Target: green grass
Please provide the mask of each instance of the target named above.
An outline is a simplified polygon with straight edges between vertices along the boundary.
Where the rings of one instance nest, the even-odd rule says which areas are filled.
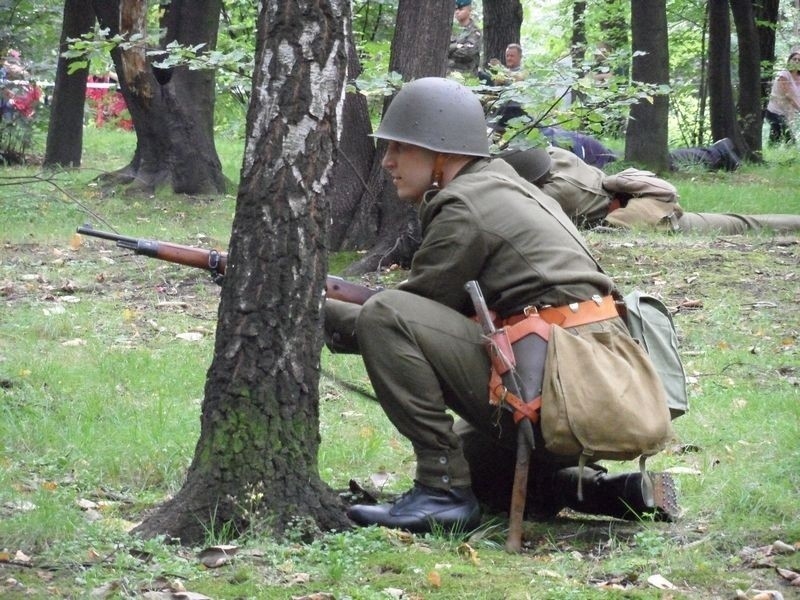
[[[691,413],[675,421],[676,443],[647,463],[654,469],[676,469],[684,516],[677,524],[627,523],[568,513],[549,523],[525,522],[526,552],[514,557],[504,553],[505,520],[492,517],[468,537],[412,536],[371,528],[327,535],[306,543],[301,518],[288,540],[276,541],[254,530],[235,542],[240,549],[229,563],[212,570],[199,565],[199,548],[179,548],[160,540],[140,541],[125,533],[131,523],[180,487],[197,440],[205,374],[212,358],[219,289],[203,272],[133,256],[103,241],[73,238],[75,226],[101,217],[124,233],[196,245],[226,247],[234,208],[234,195],[201,199],[170,197],[128,198],[102,193],[92,181],[101,170],[122,167],[133,147],[131,134],[87,129],[85,169],[59,173],[48,183],[33,167],[2,169],[0,182],[26,176],[28,183],[4,187],[4,223],[0,240],[0,560],[0,595],[11,598],[88,597],[130,598],[178,584],[213,598],[291,598],[324,591],[342,599],[412,598],[440,599],[609,598],[733,598],[738,590],[778,589],[787,598],[796,597],[771,565],[797,570],[799,554],[771,555],[763,548],[777,541],[800,543],[800,473],[800,312],[797,284],[800,249],[797,236],[693,236],[652,232],[587,234],[599,259],[625,291],[635,286],[660,295],[674,311],[690,385]],[[409,486],[414,468],[412,448],[389,424],[375,401],[359,357],[322,353],[320,474],[335,489],[347,488],[349,480],[399,493]],[[800,163],[789,151],[768,151],[766,165],[745,167],[733,174],[683,173],[672,178],[687,209],[700,211],[799,212]],[[228,176],[235,178],[242,153],[235,142],[218,142]],[[659,573],[678,588],[664,593],[646,582]],[[338,272],[353,256],[331,256],[331,272]],[[228,531],[208,531],[208,544],[228,540]],[[629,463],[609,463],[615,472],[635,467]],[[32,559],[11,560],[19,550]]]

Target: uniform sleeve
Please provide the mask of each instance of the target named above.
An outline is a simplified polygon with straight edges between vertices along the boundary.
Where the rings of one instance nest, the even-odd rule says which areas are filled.
[[[454,199],[443,206],[426,227],[422,243],[414,256],[408,279],[400,285],[400,289],[426,297],[441,303],[462,313],[469,313],[468,297],[463,284],[472,279],[477,279],[487,255],[487,241],[481,232],[476,218],[465,203]]]
[[[469,30],[468,34],[459,36],[455,44],[451,44],[451,58],[462,59],[475,57],[479,54],[481,43],[481,32],[476,28]]]

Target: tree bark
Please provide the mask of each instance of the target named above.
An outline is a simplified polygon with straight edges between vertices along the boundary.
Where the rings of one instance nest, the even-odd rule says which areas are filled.
[[[91,0],[65,0],[58,61],[47,136],[44,162],[45,166],[79,167],[81,163],[83,123],[88,68],[82,68],[69,75],[69,66],[75,59],[64,58],[61,53],[67,50],[67,38],[77,38],[93,29],[95,18]]]
[[[738,60],[739,94],[737,106],[738,119],[741,132],[741,145],[736,145],[737,139],[733,140],[738,152],[743,159],[753,162],[760,162],[762,147],[762,122],[760,64],[760,49],[752,0],[730,0],[731,9],[734,20],[738,42]]]
[[[731,30],[729,4],[728,0],[709,0],[709,85],[711,134],[715,141],[727,137],[731,139],[737,147],[742,147],[743,140],[736,121],[736,114],[731,76],[730,53],[731,48],[730,39]]]
[[[776,31],[780,4],[780,0],[761,0],[753,3],[754,16],[756,21],[761,67],[761,92],[762,110],[766,108],[768,102],[772,84],[773,76],[772,66],[776,58],[775,53]]]
[[[491,58],[496,58],[504,63],[505,50],[509,43],[520,43],[520,32],[523,19],[523,9],[520,0],[483,0],[483,48],[482,65],[486,65]]]
[[[113,184],[127,184],[129,190],[150,193],[162,185],[169,185],[175,193],[194,194],[212,194],[225,192],[225,182],[213,137],[213,118],[215,99],[215,76],[212,70],[190,70],[185,67],[175,67],[168,81],[160,72],[161,85],[154,76],[150,59],[140,45],[126,50],[117,47],[112,53],[123,95],[130,111],[137,137],[137,146],[130,164],[106,179]],[[204,44],[203,51],[213,50],[216,42],[222,0],[173,0],[165,5],[162,21],[167,31],[162,46],[174,40],[186,45]],[[126,36],[143,33],[145,3],[141,0],[117,0],[113,2],[93,2],[100,26],[109,28],[111,35],[121,33]]]
[[[360,260],[349,266],[346,272],[350,275],[363,274],[395,263],[407,267],[418,244],[418,222],[416,213],[410,205],[399,201],[396,192],[381,166],[385,145],[379,142],[368,180],[368,190],[362,197],[354,214],[355,218],[350,230],[361,232],[375,232],[372,238],[348,237],[345,242],[346,247],[357,249],[369,248],[367,254]],[[406,0],[400,0],[395,31],[391,47],[389,70],[400,73],[405,82],[425,76],[445,76],[447,67],[446,60],[453,15],[453,0],[438,0],[422,3]]]
[[[344,32],[349,16],[349,0],[264,0],[258,20],[255,75],[247,120],[246,145],[232,233],[228,265],[222,290],[214,358],[207,377],[201,420],[201,433],[184,487],[134,531],[147,537],[164,532],[189,544],[202,540],[206,530],[223,531],[226,524],[237,532],[256,523],[278,536],[293,522],[310,520],[319,530],[339,529],[349,525],[337,497],[321,480],[317,466],[319,410],[319,362],[322,344],[320,303],[328,262],[324,247],[329,211],[323,192],[330,176],[344,89],[347,47]]]
[[[633,0],[631,4],[631,18],[632,48],[634,52],[643,51],[645,52],[632,58],[632,81],[659,84],[669,84],[669,56],[666,11],[666,0],[652,0],[647,3]],[[640,101],[632,106],[626,132],[625,160],[640,163],[657,172],[667,171],[669,166],[668,143],[668,96],[660,95],[654,97],[652,102]]]
[[[375,146],[368,136],[372,131],[366,97],[359,93],[349,91],[345,97],[342,120],[344,124],[337,149],[329,194],[331,209],[331,225],[329,229],[329,248],[334,251],[341,250],[346,240],[374,239],[376,232],[370,229],[374,216],[368,219],[354,218],[358,211],[358,206],[364,194],[370,193],[368,180],[375,153]],[[351,30],[348,34],[348,80],[352,82],[359,76],[361,69]],[[360,225],[367,228],[363,230],[359,229]]]

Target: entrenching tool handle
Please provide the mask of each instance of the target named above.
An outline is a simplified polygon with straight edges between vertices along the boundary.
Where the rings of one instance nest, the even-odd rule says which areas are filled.
[[[533,446],[533,430],[531,421],[526,418],[519,422],[517,432],[517,442],[516,461],[511,503],[509,511],[509,528],[505,547],[508,552],[517,553],[521,550],[522,542],[522,529],[527,492],[527,484],[530,465],[530,457]],[[485,335],[490,341],[487,347],[491,361],[496,361],[495,351],[491,346],[491,340],[497,333],[490,313],[478,283],[473,280],[464,285],[472,300],[477,318],[481,325]],[[508,371],[504,376],[504,381],[508,382],[510,391],[519,397],[523,398],[514,367],[515,361],[509,345],[510,356],[507,366]]]
[[[522,533],[525,507],[527,498],[527,488],[530,465],[530,459],[532,448],[528,440],[528,435],[533,436],[531,420],[524,419],[518,424],[516,458],[511,500],[509,511],[509,529],[505,545],[506,552],[517,553],[521,551],[522,545]]]

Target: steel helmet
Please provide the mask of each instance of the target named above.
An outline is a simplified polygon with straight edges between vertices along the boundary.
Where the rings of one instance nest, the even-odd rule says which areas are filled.
[[[535,184],[550,171],[552,160],[550,155],[545,148],[528,148],[526,149],[514,149],[499,153],[496,156],[508,162],[517,172],[521,176],[528,181]]]
[[[454,81],[443,78],[429,77],[409,82],[403,86],[393,99],[373,137],[415,145],[437,152],[486,157],[490,155],[485,116],[479,99],[466,87]]]

